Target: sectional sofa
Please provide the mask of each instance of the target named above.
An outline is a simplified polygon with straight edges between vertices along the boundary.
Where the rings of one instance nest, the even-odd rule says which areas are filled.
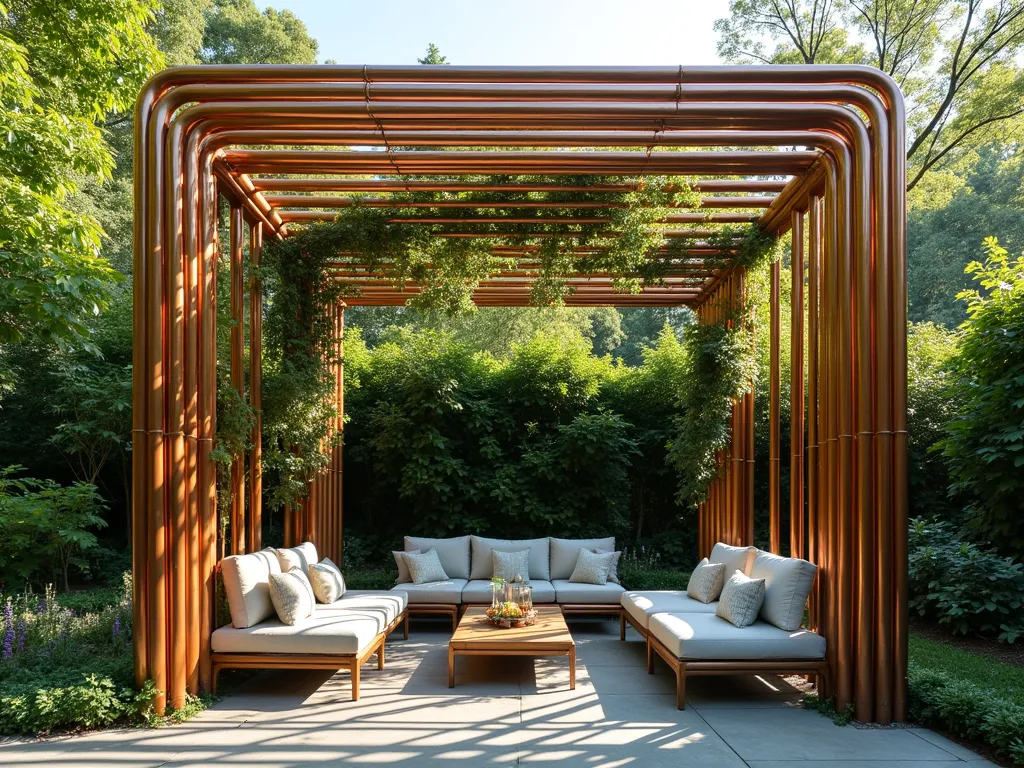
[[[782,557],[750,547],[733,547],[720,543],[715,545],[708,559],[710,563],[725,563],[727,574],[738,570],[753,579],[765,579],[765,596],[756,621],[751,626],[739,627],[716,615],[718,602],[704,603],[691,597],[684,591],[624,591],[620,598],[623,609],[621,622],[630,624],[646,640],[648,673],[654,674],[654,657],[661,657],[676,674],[677,707],[684,709],[686,676],[724,674],[793,674],[812,673],[819,676],[819,688],[827,674],[825,638],[802,627],[805,603],[818,568],[805,560]]]
[[[564,614],[589,615],[610,615],[621,618],[622,610],[621,598],[626,590],[616,581],[609,580],[605,585],[569,582],[581,549],[615,551],[615,537],[584,539],[565,539],[550,537],[520,540],[500,539],[469,535],[447,538],[404,537],[404,552],[436,550],[448,580],[416,584],[401,580],[393,589],[408,594],[408,613],[413,616],[432,615],[450,617],[454,631],[461,613],[467,606],[491,603],[492,550],[511,551],[529,550],[529,574],[522,574],[532,587],[534,604],[559,604]]]
[[[400,590],[346,590],[334,603],[315,603],[313,615],[289,625],[279,620],[270,596],[269,575],[282,572],[277,551],[270,548],[251,554],[226,557],[218,566],[231,615],[231,622],[213,631],[211,641],[213,678],[212,685],[215,693],[219,672],[225,668],[348,669],[352,680],[352,701],[359,700],[361,666],[375,654],[378,668],[383,670],[385,662],[385,639],[394,630],[404,624],[404,635],[408,639],[407,594]],[[316,548],[307,542],[287,552],[299,553],[304,570],[318,562]]]

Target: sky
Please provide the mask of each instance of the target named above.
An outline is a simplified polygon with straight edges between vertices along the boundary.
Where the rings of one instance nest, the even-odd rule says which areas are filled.
[[[260,0],[259,5],[269,4],[280,10],[289,9],[304,21],[311,35],[319,41],[319,60],[332,59],[339,64],[412,64],[425,54],[428,43],[435,43],[453,65],[694,65],[719,63],[713,21],[728,15],[728,0],[401,0]]]

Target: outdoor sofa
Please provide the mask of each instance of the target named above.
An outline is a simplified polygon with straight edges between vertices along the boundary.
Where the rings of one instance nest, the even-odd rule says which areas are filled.
[[[282,573],[278,551],[268,548],[252,554],[227,557],[218,565],[231,615],[231,623],[214,630],[211,641],[214,692],[220,670],[228,668],[347,669],[351,673],[353,702],[359,699],[360,667],[376,653],[378,669],[384,669],[386,637],[399,626],[404,624],[404,634],[408,639],[407,594],[400,590],[345,590],[337,600],[327,604],[316,602],[311,616],[289,624],[279,620],[270,596],[269,575]],[[306,542],[298,547],[282,551],[294,559],[299,557],[303,571],[318,562],[313,543]]]
[[[399,581],[393,589],[408,594],[408,613],[413,616],[445,616],[451,619],[454,631],[461,613],[469,606],[490,604],[492,597],[492,551],[512,552],[529,550],[529,572],[521,575],[532,588],[532,599],[535,604],[558,604],[564,614],[585,615],[609,615],[620,619],[622,612],[621,596],[626,592],[611,573],[606,584],[576,583],[570,581],[581,550],[612,552],[615,548],[615,537],[584,539],[564,539],[549,537],[519,540],[500,539],[469,535],[449,538],[404,537],[404,552],[436,550],[447,580],[415,584],[405,579],[400,567]]]
[[[804,608],[817,568],[805,560],[782,557],[750,547],[735,547],[717,543],[708,558],[710,563],[725,563],[727,573],[739,571],[753,579],[765,579],[765,592],[757,620],[749,626],[739,627],[716,615],[718,601],[706,603],[689,596],[686,591],[622,591],[621,637],[628,622],[646,641],[648,673],[654,674],[654,657],[660,656],[676,674],[677,707],[684,710],[686,677],[692,675],[737,674],[795,674],[812,673],[819,676],[819,685],[827,673],[825,638],[801,626]]]

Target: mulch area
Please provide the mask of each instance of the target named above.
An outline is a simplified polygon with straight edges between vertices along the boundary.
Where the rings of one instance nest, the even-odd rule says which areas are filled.
[[[971,636],[954,636],[950,633],[948,628],[927,622],[913,621],[911,625],[911,631],[923,637],[968,652],[1018,667],[1024,667],[1024,643],[1010,644],[993,639]]]

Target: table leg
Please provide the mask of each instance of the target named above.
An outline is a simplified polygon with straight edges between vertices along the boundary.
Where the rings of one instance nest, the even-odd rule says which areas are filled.
[[[448,688],[455,688],[455,653],[453,648],[449,646],[448,655]]]
[[[569,670],[570,690],[575,690],[576,682],[576,653],[574,645],[570,647],[568,654],[569,662]]]

